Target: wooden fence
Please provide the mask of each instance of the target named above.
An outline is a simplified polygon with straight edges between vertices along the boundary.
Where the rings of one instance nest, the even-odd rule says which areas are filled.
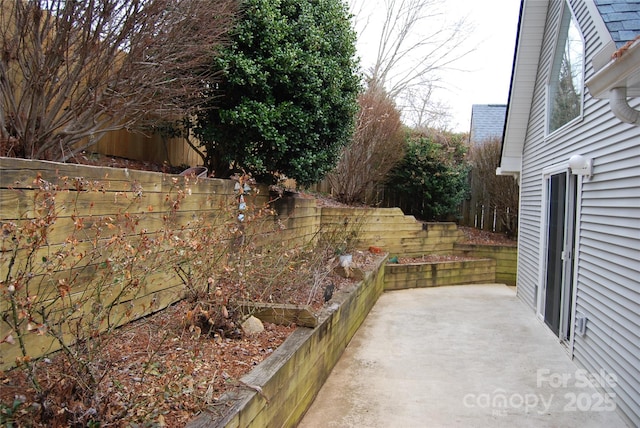
[[[474,203],[469,200],[462,203],[460,210],[459,225],[464,226],[473,227],[482,230],[498,233],[503,233],[513,237],[517,236],[518,214],[509,208],[500,209],[495,206],[487,205],[478,202]]]
[[[202,165],[203,161],[201,157],[181,138],[170,138],[164,137],[158,134],[147,135],[140,133],[124,130],[120,130],[106,133],[94,146],[90,147],[88,151],[110,156],[114,156],[129,159],[146,161],[158,163],[166,162],[172,166],[195,166]]]

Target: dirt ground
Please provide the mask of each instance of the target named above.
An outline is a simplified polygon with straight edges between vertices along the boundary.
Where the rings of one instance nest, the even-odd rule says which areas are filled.
[[[102,426],[141,426],[180,427],[208,406],[215,406],[219,397],[234,388],[246,388],[239,379],[272,353],[297,326],[266,324],[264,332],[250,336],[245,335],[234,339],[205,334],[193,328],[185,320],[194,303],[182,301],[160,312],[120,328],[104,349],[99,361],[105,376],[91,397],[73,399],[75,392],[69,365],[62,355],[54,355],[35,362],[32,369],[39,379],[41,393],[37,392],[27,381],[24,370],[13,370],[0,373],[0,425],[15,422],[15,426],[51,427],[60,426],[86,426],[95,415],[101,415]],[[105,166],[177,173],[182,171],[168,166],[95,155],[86,155],[76,158],[77,163]],[[461,227],[468,243],[511,245],[516,243],[503,236]],[[370,269],[381,255],[361,251],[354,255],[356,264],[364,270]],[[339,289],[355,281],[333,274],[326,279]],[[301,289],[298,296],[290,296],[292,301],[307,304],[310,290]],[[317,310],[325,304],[322,293],[318,293],[310,305]],[[326,198],[318,202],[325,206],[336,206],[337,202]]]

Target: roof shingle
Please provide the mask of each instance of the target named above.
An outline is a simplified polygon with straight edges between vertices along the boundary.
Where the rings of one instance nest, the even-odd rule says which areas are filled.
[[[640,0],[595,0],[595,3],[617,47],[621,47],[626,43],[636,38],[640,33]]]
[[[473,104],[472,111],[470,137],[470,143],[480,144],[494,138],[502,138],[503,134],[506,114],[506,105],[502,104]]]

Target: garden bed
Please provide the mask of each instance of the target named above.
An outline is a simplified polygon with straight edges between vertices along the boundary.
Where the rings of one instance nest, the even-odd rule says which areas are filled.
[[[265,330],[261,333],[234,338],[210,335],[194,327],[187,321],[195,303],[185,300],[154,314],[126,325],[108,338],[99,358],[105,377],[92,396],[80,399],[70,399],[74,394],[74,383],[80,375],[74,372],[62,354],[54,354],[33,363],[32,368],[45,394],[39,393],[28,383],[24,370],[14,369],[0,373],[0,426],[14,421],[17,426],[49,427],[74,425],[85,426],[89,420],[101,420],[103,426],[115,425],[120,426],[152,425],[171,427],[182,427],[196,415],[215,406],[220,397],[246,388],[240,379],[273,353],[297,328],[296,324],[280,325],[264,322]],[[331,271],[316,290],[311,290],[312,285],[279,292],[288,292],[287,303],[307,306],[317,315],[333,301],[325,302],[323,290],[329,282],[335,295],[359,282],[356,278],[345,278]],[[371,270],[382,257],[358,250],[354,255],[354,263],[363,270]],[[218,283],[224,288],[224,280]]]
[[[183,301],[160,312],[122,327],[110,340],[104,349],[101,361],[108,369],[108,375],[90,402],[70,401],[73,385],[69,378],[76,376],[61,355],[53,355],[35,362],[34,369],[40,373],[39,379],[42,390],[46,391],[46,396],[39,395],[29,384],[23,371],[16,369],[0,374],[0,402],[7,404],[17,402],[13,417],[18,426],[67,426],[70,420],[87,421],[82,415],[94,413],[102,415],[105,423],[117,421],[128,426],[137,423],[157,424],[161,426],[180,427],[209,404],[213,404],[224,393],[239,386],[237,380],[274,352],[295,329],[295,325],[285,326],[265,323],[265,329],[261,334],[235,339],[214,338],[191,331],[182,322],[190,305]]]
[[[216,405],[212,406],[188,424],[188,428],[216,427],[277,426],[295,426],[310,405],[349,342],[384,290],[384,268],[382,255],[371,269],[364,272],[364,279],[353,284],[336,293],[333,300],[319,312],[318,325],[314,328],[298,328],[272,356],[240,379],[243,388],[234,390],[222,397]]]

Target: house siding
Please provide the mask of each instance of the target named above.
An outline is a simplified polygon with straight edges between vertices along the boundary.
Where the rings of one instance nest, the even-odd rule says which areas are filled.
[[[541,210],[542,188],[541,173],[545,160],[541,153],[542,143],[544,139],[546,111],[545,107],[546,89],[546,77],[549,71],[555,40],[549,35],[554,33],[561,8],[552,6],[548,10],[544,38],[539,61],[532,105],[522,157],[521,189],[519,237],[519,249],[517,294],[526,304],[535,309],[536,305],[540,266],[539,255],[540,228],[542,223]]]
[[[594,177],[582,181],[577,229],[579,250],[575,257],[576,280],[575,311],[587,316],[587,333],[583,336],[574,335],[572,348],[575,361],[592,374],[603,370],[613,375],[618,385],[613,388],[603,388],[614,395],[617,407],[633,426],[640,426],[640,167],[640,127],[621,123],[611,112],[606,100],[592,99],[585,87],[583,117],[545,138],[546,90],[555,44],[555,36],[563,1],[550,1],[534,94],[522,156],[520,224],[519,229],[518,296],[530,307],[535,308],[540,276],[541,229],[543,225],[543,169],[566,162],[572,154],[579,153],[594,160]],[[571,6],[583,34],[585,45],[585,81],[595,73],[590,61],[606,41],[601,40],[584,1],[571,1]],[[640,105],[640,98],[629,103],[637,109]]]

